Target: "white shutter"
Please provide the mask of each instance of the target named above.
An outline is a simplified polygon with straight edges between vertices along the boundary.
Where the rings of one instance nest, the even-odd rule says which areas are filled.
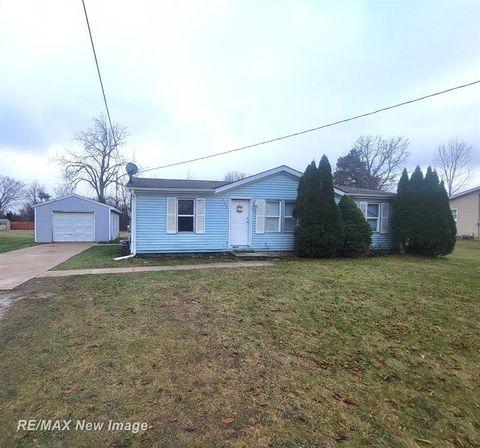
[[[387,203],[383,202],[385,203],[381,203],[381,216],[380,229],[380,233],[388,233],[390,228],[390,203]]]
[[[168,197],[167,200],[167,225],[166,232],[167,234],[171,234],[176,233],[177,229],[177,202],[176,198]]]
[[[266,202],[264,199],[260,199],[256,201],[256,233],[264,233],[265,231],[265,214]]]
[[[363,214],[366,219],[367,215],[367,202],[365,202],[361,201],[360,203],[359,201],[359,207]]]
[[[196,233],[205,233],[205,199],[201,198],[197,198],[196,201],[195,217],[196,223]]]

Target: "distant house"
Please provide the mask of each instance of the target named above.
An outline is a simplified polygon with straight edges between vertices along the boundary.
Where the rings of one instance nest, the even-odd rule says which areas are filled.
[[[292,251],[294,247],[294,232],[296,225],[292,213],[297,195],[298,183],[302,173],[285,165],[233,182],[198,180],[181,180],[133,177],[126,186],[132,193],[131,251],[134,254],[163,253],[184,253],[244,251]],[[350,188],[335,188],[336,201],[343,195],[348,194],[356,201],[373,230],[373,247],[381,249],[393,249],[395,244],[390,225],[391,205],[394,194],[380,191]]]
[[[478,238],[480,238],[480,186],[454,195],[450,197],[450,206],[457,228],[457,235]]]
[[[119,234],[119,220],[120,212],[113,207],[73,193],[69,195],[34,205],[34,221],[35,239],[36,243],[57,242],[95,242],[108,241],[116,238]]]
[[[5,218],[4,219],[0,218],[0,231],[5,230],[10,230],[10,220]]]

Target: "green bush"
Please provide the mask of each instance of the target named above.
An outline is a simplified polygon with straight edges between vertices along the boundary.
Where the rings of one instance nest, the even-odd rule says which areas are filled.
[[[338,207],[335,202],[331,167],[325,154],[321,159],[318,169],[313,161],[307,168],[299,183],[294,215],[299,222],[295,233],[295,248],[299,256],[312,258],[331,257],[335,256],[343,245],[343,225]]]
[[[425,177],[418,166],[409,179],[405,170],[400,180],[394,204],[393,225],[396,234],[406,252],[433,257],[452,253],[455,243],[456,227],[449,206],[449,199],[443,184],[439,180],[436,172],[429,167]]]
[[[348,257],[356,257],[368,254],[371,244],[371,239],[372,231],[370,226],[363,215],[362,211],[358,208],[355,202],[349,196],[344,195],[339,202],[339,206],[344,228],[344,238],[343,245],[340,251],[341,255]]]

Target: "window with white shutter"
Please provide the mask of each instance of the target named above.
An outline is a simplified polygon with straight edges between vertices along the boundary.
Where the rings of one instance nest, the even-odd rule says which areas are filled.
[[[195,212],[195,199],[177,199],[177,232],[194,232]]]
[[[371,228],[373,232],[380,232],[380,214],[381,212],[380,207],[380,203],[372,203],[360,201],[359,205],[361,210]]]
[[[166,232],[167,234],[171,234],[176,233],[177,229],[177,202],[176,198],[169,197],[168,199],[167,197],[167,225]]]
[[[390,229],[390,203],[387,203],[383,202],[385,203],[381,203],[381,213],[380,232],[383,233],[388,233]]]
[[[263,199],[258,199],[256,202],[256,233],[264,233],[265,231],[265,215],[266,201]]]
[[[205,233],[205,199],[201,198],[197,198],[196,201],[195,219],[196,221],[196,233]]]

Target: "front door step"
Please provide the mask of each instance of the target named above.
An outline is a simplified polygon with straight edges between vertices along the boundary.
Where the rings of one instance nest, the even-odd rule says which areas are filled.
[[[235,259],[244,261],[249,260],[268,260],[284,258],[291,257],[294,255],[289,252],[247,252],[243,251],[241,252],[231,252],[231,254]]]

